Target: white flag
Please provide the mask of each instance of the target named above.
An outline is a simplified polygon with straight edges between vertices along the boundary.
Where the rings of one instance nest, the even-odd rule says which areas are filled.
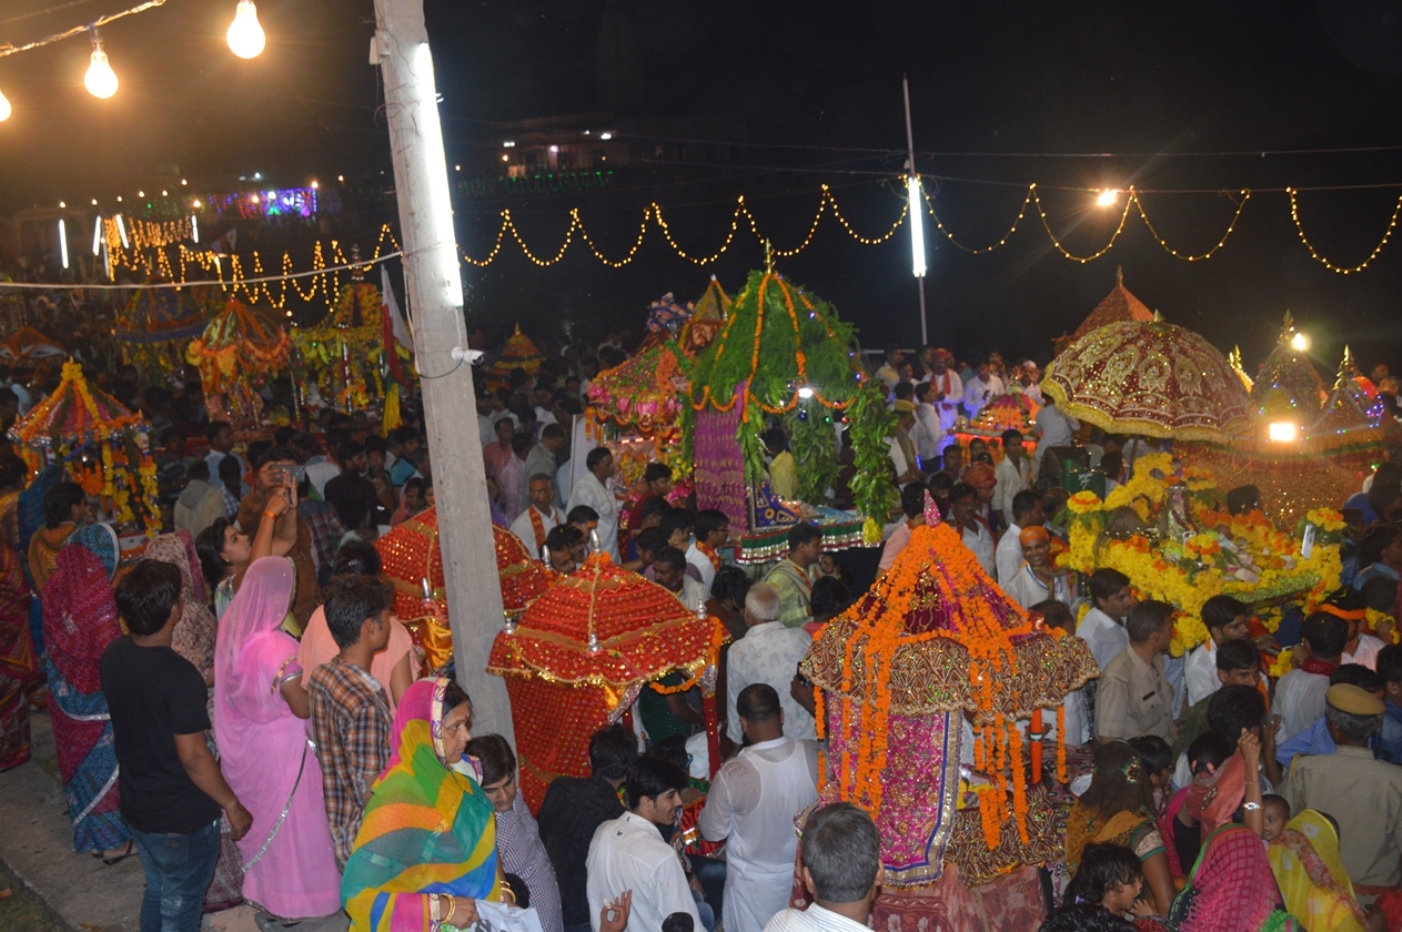
[[[390,317],[394,340],[411,352],[414,348],[412,338],[404,318],[399,310],[386,267],[382,263],[381,267],[382,279],[382,299],[385,313]]]

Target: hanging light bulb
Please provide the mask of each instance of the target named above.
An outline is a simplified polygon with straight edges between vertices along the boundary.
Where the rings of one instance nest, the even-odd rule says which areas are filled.
[[[0,123],[8,120],[12,114],[12,106],[4,94],[0,91]]]
[[[232,52],[237,56],[244,59],[252,59],[261,54],[265,48],[266,38],[264,31],[258,21],[256,7],[252,0],[240,0],[237,6],[235,19],[227,31],[226,38]]]
[[[110,64],[96,30],[92,31],[92,52],[89,66],[84,79],[85,88],[94,96],[100,99],[107,99],[112,97],[118,89],[118,79]]]

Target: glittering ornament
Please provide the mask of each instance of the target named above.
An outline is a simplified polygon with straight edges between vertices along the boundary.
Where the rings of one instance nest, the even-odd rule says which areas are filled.
[[[1048,367],[1042,385],[1043,392],[1072,415],[1108,431],[1162,438],[1215,440],[1247,415],[1247,401],[1240,383],[1222,355],[1197,333],[1156,319],[1148,322],[1122,322],[1100,327],[1068,346]]]

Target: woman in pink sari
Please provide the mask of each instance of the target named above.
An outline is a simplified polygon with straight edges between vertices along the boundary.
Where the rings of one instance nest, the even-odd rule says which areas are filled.
[[[244,859],[244,899],[278,920],[293,921],[331,915],[340,909],[338,874],[324,805],[322,776],[303,721],[309,716],[309,699],[301,686],[296,641],[278,628],[287,612],[295,586],[291,565],[282,558],[265,558],[253,562],[219,627],[214,668],[214,729],[224,777],[254,817],[254,829],[238,843]]]

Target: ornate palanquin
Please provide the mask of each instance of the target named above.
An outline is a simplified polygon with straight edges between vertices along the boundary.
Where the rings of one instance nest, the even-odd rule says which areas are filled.
[[[1028,614],[1002,592],[932,508],[925,526],[915,528],[908,546],[864,598],[821,630],[801,668],[823,692],[819,717],[828,734],[831,778],[821,791],[823,801],[847,800],[869,810],[881,831],[888,887],[920,887],[938,881],[946,861],[956,862],[970,884],[1052,857],[1056,848],[1054,821],[1042,782],[1041,710],[1060,708],[1066,695],[1099,673],[1085,643],[1043,626],[1040,616]],[[968,718],[974,741],[970,779],[961,781],[960,763]],[[1017,724],[1031,718],[1030,740]],[[1053,752],[1063,768],[1064,748],[1058,744]]]
[[[590,771],[588,745],[593,732],[617,720],[632,706],[643,688],[675,671],[703,689],[708,729],[714,734],[715,663],[726,631],[717,618],[690,613],[673,593],[639,575],[616,567],[605,554],[596,553],[574,574],[559,581],[526,609],[518,624],[508,626],[496,637],[486,670],[506,679],[520,764],[520,789],[532,811],[538,810],[549,782],[560,775],[587,776]]]

